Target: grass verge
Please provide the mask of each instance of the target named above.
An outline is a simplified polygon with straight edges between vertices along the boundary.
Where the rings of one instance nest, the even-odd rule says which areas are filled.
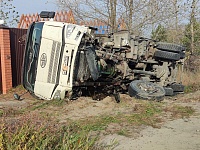
[[[88,149],[92,149],[92,145],[93,147],[95,140],[95,136],[94,138],[90,138],[89,133],[87,130],[82,130],[79,125],[71,124],[67,126],[65,125],[60,125],[55,122],[49,118],[49,120],[41,118],[40,118],[39,114],[31,114],[29,115],[25,115],[18,119],[7,120],[6,118],[1,119],[0,124],[0,149],[2,150],[13,149],[25,150],[34,149],[52,149],[56,150],[79,149],[87,150]]]
[[[144,101],[136,101],[137,105],[133,109],[133,110],[127,113],[119,112],[115,114],[110,114],[86,118],[82,120],[74,121],[69,120],[65,124],[57,122],[54,117],[43,114],[42,115],[39,111],[35,111],[47,106],[52,106],[62,107],[59,102],[49,104],[49,102],[42,102],[41,105],[37,103],[37,107],[30,107],[34,109],[23,110],[23,114],[11,114],[15,111],[10,111],[6,113],[2,112],[0,123],[0,149],[4,150],[11,149],[22,149],[26,150],[33,149],[45,149],[66,150],[81,149],[85,150],[90,149],[100,149],[95,146],[95,142],[98,138],[100,132],[104,131],[108,134],[112,134],[114,133],[125,136],[128,136],[133,133],[132,127],[144,125],[156,127],[156,124],[160,123],[164,120],[161,119],[163,112],[171,112],[173,118],[183,118],[184,116],[188,117],[194,113],[194,110],[190,107],[184,107],[175,105],[164,109],[163,103]],[[97,134],[91,134],[95,132]]]

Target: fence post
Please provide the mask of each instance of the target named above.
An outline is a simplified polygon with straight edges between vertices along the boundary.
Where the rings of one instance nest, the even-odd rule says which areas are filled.
[[[11,64],[11,60],[10,43],[10,35],[9,28],[8,28],[4,26],[0,26],[0,52],[1,70],[2,76],[1,74],[2,80],[2,93],[5,94],[12,88],[12,75]]]

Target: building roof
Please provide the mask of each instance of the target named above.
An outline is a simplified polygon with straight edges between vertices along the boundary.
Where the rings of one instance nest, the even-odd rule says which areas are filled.
[[[22,28],[27,29],[31,23],[37,21],[42,21],[47,20],[49,19],[40,18],[39,14],[37,13],[35,14],[26,14],[25,16],[23,13],[18,24],[18,28]],[[59,11],[61,12],[56,12],[54,19],[56,21],[70,23],[74,23],[72,24],[76,23],[76,22],[73,15],[72,11]]]

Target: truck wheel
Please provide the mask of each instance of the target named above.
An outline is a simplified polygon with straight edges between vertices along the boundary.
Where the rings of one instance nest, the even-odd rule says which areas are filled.
[[[180,59],[184,59],[185,57],[185,52],[182,51],[178,54],[180,54]]]
[[[161,58],[169,60],[173,60],[176,61],[180,60],[180,54],[176,53],[163,51],[159,50],[158,50],[154,53],[154,57]]]
[[[184,92],[184,85],[180,84],[173,84],[169,86],[169,87],[173,89],[174,92]]]
[[[174,92],[172,88],[168,87],[164,87],[166,97],[167,96],[173,96],[174,94]]]
[[[174,52],[177,52],[178,53],[185,50],[185,47],[175,44],[162,42],[158,42],[157,45],[157,47],[155,48],[162,50]]]
[[[158,100],[159,101],[163,100],[163,99],[165,95],[165,91],[163,87],[151,82],[140,80],[134,80],[136,81],[132,81],[129,86],[128,92],[131,97],[133,97],[133,96],[140,99],[154,100]]]

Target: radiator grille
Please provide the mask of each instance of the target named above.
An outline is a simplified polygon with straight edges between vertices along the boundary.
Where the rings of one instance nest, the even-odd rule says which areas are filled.
[[[54,63],[53,72],[52,79],[51,83],[54,83],[55,85],[57,72],[58,68],[59,58],[60,53],[61,43],[57,43],[56,53],[55,56]]]
[[[56,42],[54,41],[52,45],[52,49],[50,59],[50,63],[49,67],[48,74],[47,82],[50,83],[55,84],[56,82],[56,78],[58,69],[59,59],[61,47],[61,43],[60,42]]]
[[[52,47],[50,59],[50,63],[49,67],[48,74],[47,82],[50,83],[51,83],[51,78],[53,66],[54,57],[55,53],[56,43],[55,40],[52,45]]]

